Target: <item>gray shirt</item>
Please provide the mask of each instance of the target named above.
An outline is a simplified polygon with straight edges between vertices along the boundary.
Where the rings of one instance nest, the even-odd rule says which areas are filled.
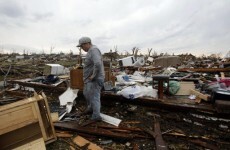
[[[95,45],[92,45],[90,49],[88,51],[86,55],[86,56],[83,69],[83,77],[84,83],[86,83],[90,80],[87,78],[91,77],[94,79],[92,80],[99,79],[103,79],[105,78],[104,69],[103,61],[101,52],[100,51]]]

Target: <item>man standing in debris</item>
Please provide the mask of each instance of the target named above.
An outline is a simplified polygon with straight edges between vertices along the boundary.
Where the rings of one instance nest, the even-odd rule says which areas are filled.
[[[87,54],[84,62],[83,71],[83,76],[84,86],[83,93],[87,103],[87,105],[86,110],[81,114],[92,114],[91,120],[97,121],[101,121],[100,110],[101,106],[100,99],[100,95],[101,89],[103,86],[105,76],[104,73],[104,67],[102,57],[102,55],[100,51],[96,46],[91,43],[91,39],[88,37],[83,37],[79,39],[79,43],[76,47],[81,47]]]

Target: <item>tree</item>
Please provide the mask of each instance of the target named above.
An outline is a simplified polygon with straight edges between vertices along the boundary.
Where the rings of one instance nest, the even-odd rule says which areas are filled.
[[[73,54],[73,52],[70,48],[70,56],[74,55]]]
[[[117,52],[118,50],[117,49],[117,45],[114,46],[114,51]]]
[[[228,52],[225,56],[225,58],[230,58],[230,51],[228,51]]]
[[[50,53],[51,55],[55,47],[53,46],[51,46],[50,49]]]
[[[128,56],[131,54],[129,52],[125,50],[126,51],[125,55]]]
[[[157,55],[157,53],[154,49],[154,52],[152,54],[155,58]]]
[[[138,52],[140,49],[136,47],[133,47],[132,49],[132,53],[134,56],[136,60]]]
[[[148,48],[148,57],[150,57],[152,49],[153,48],[149,49],[151,48]]]

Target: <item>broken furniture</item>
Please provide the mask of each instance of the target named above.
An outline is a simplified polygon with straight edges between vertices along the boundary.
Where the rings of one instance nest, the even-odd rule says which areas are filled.
[[[16,148],[37,140],[43,138],[43,141],[47,144],[56,140],[56,136],[52,121],[51,119],[50,112],[46,97],[44,94],[40,95],[36,94],[32,97],[20,100],[16,102],[0,106],[0,145],[1,149],[9,149]]]
[[[83,78],[83,69],[81,68],[76,68],[78,69],[74,69],[70,70],[70,86],[72,89],[76,89],[83,90],[84,85]],[[105,67],[104,69],[105,77],[105,82],[108,81],[110,81],[112,77],[110,68],[109,67]]]
[[[84,83],[83,80],[83,69],[79,69],[81,68],[77,69],[74,69],[70,70],[70,87],[73,89],[78,89],[83,90]]]
[[[153,85],[155,80],[156,81],[158,82],[158,97],[159,99],[163,99],[163,94],[164,90],[163,83],[166,82],[167,84],[166,90],[168,94],[169,92],[169,76],[163,75],[153,75],[152,77],[153,81]]]

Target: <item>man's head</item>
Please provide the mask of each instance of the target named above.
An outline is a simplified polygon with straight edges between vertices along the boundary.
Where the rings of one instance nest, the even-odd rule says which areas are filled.
[[[91,46],[92,44],[91,43],[91,39],[88,37],[83,37],[79,39],[79,45],[78,43],[77,47],[81,47],[83,50],[87,52]]]

